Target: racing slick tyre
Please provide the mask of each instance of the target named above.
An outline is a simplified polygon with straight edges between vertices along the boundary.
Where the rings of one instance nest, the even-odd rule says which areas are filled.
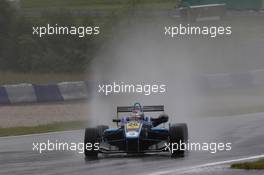
[[[188,128],[186,123],[178,123],[180,124],[175,124],[171,126],[170,125],[169,132],[169,136],[171,149],[171,153],[172,157],[184,157],[185,150],[186,144],[184,147],[184,143],[187,144],[188,140]]]
[[[84,148],[85,146],[85,153],[84,151],[86,158],[97,158],[98,154],[98,149],[97,151],[95,147],[93,146],[97,143],[98,143],[100,137],[99,133],[99,129],[97,128],[86,128],[85,131],[84,144],[85,144]],[[88,150],[86,147],[87,144],[91,144],[93,145],[91,150]]]
[[[98,126],[97,127],[97,128],[99,132],[99,136],[102,137],[105,130],[108,129],[109,129],[109,127],[105,125],[100,125]]]

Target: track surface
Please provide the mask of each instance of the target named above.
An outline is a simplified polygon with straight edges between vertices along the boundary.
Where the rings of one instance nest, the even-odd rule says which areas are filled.
[[[186,167],[227,160],[256,155],[264,154],[264,113],[260,114],[238,116],[198,119],[193,119],[189,124],[190,136],[191,142],[200,142],[205,141],[212,142],[216,141],[223,142],[232,142],[232,150],[228,152],[221,152],[214,154],[206,152],[189,152],[185,158],[172,159],[167,155],[156,155],[136,156],[116,155],[104,157],[100,157],[98,160],[86,161],[83,155],[76,152],[55,151],[51,152],[45,152],[41,154],[33,150],[32,142],[47,142],[48,139],[54,141],[81,142],[83,139],[83,131],[74,131],[35,135],[11,137],[0,138],[0,174],[10,175],[23,174],[29,175],[34,174],[44,175],[61,174],[78,175],[82,174],[97,175],[146,174],[150,174],[175,169],[175,170]]]

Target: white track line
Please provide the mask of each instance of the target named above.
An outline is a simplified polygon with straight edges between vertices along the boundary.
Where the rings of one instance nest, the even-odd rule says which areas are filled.
[[[12,136],[8,136],[0,137],[0,141],[2,139],[11,138],[9,139],[14,138],[26,137],[37,136],[41,136],[45,135],[58,134],[69,133],[78,131],[82,131],[78,129],[79,130],[74,130],[60,131],[49,132],[41,133],[32,134],[22,135]]]
[[[182,168],[178,169],[174,169],[162,171],[151,173],[147,174],[150,175],[161,175],[172,174],[172,173],[188,171],[196,169],[208,167],[220,165],[234,163],[234,162],[238,162],[252,160],[257,159],[264,158],[264,154],[260,154],[262,155],[259,155],[247,157],[235,159],[222,161],[212,163],[208,163],[200,165],[189,167]]]

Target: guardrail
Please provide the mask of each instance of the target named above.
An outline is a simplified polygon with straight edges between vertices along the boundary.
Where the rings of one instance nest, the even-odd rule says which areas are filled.
[[[80,81],[76,82],[63,82],[55,84],[42,85],[28,84],[4,85],[0,86],[0,105],[22,103],[50,102],[54,102],[74,100],[83,100],[88,99],[92,97],[92,89],[94,88],[95,82]],[[259,69],[246,72],[236,73],[230,73],[208,74],[201,77],[196,79],[199,85],[203,90],[213,90],[237,88],[248,88],[260,86],[264,86],[264,69]]]
[[[9,104],[24,103],[47,102],[63,101],[88,99],[90,96],[91,92],[90,87],[87,82],[81,81],[77,82],[63,82],[56,84],[41,85],[27,84],[6,85],[0,86],[0,104]]]
[[[257,86],[264,85],[264,70],[262,69],[257,69],[259,70],[247,71],[249,72],[233,73],[227,73],[211,74],[205,75],[203,78],[203,83],[206,87],[211,89],[228,88],[235,88],[252,87]]]

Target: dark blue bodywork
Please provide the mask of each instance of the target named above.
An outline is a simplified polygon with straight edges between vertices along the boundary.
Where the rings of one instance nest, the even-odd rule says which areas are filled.
[[[103,133],[101,140],[101,145],[103,145],[100,150],[101,152],[108,153],[116,152],[135,153],[158,152],[164,151],[163,150],[165,143],[169,141],[169,130],[166,128],[156,127],[155,124],[156,119],[150,118],[152,117],[145,116],[141,118],[136,118],[126,116],[117,121],[115,120],[119,124],[117,128],[106,129]]]

